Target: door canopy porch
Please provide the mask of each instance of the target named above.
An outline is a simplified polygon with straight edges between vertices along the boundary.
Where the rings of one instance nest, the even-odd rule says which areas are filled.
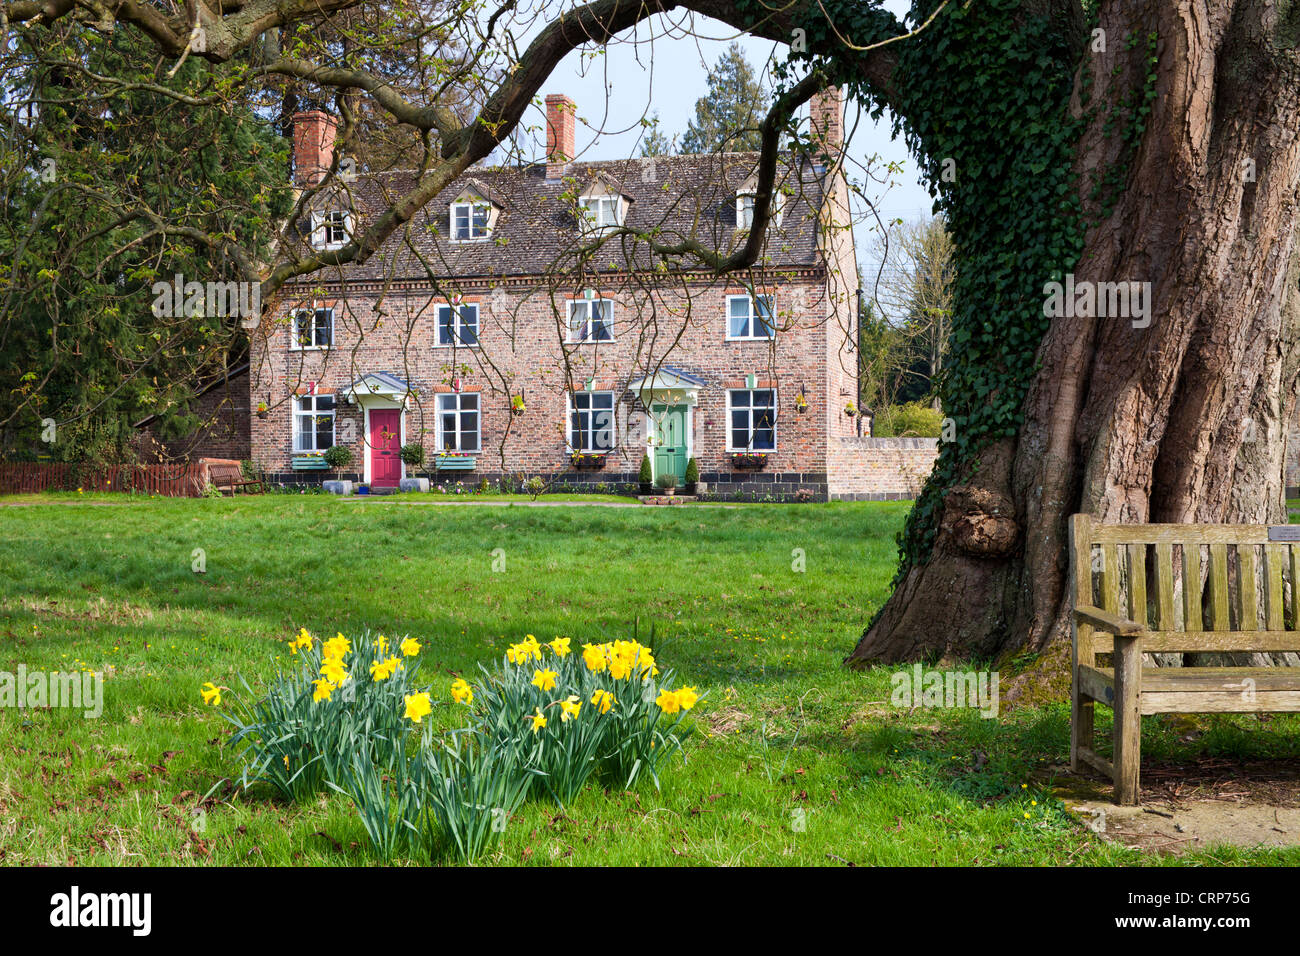
[[[415,393],[406,381],[388,372],[379,371],[365,374],[342,391],[342,395],[345,400],[360,405],[394,405],[405,408],[407,398]]]
[[[662,366],[652,375],[632,380],[628,387],[648,409],[652,404],[675,405],[683,404],[693,406],[698,404],[699,390],[707,384],[704,380],[678,369],[667,366]]]

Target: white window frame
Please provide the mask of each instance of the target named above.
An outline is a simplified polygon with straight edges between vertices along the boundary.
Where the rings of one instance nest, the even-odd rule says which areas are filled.
[[[726,341],[771,341],[776,338],[775,295],[744,295],[727,295],[726,300]],[[732,325],[732,303],[737,300],[747,301],[749,335],[734,335]],[[771,334],[763,335],[753,334],[760,316],[756,309],[755,304],[758,299],[766,300],[768,307],[767,324]]]
[[[297,351],[327,350],[333,346],[335,338],[336,311],[333,306],[318,306],[314,305],[308,308],[293,309],[290,315],[290,350]],[[316,341],[317,326],[316,320],[321,313],[328,313],[328,342],[321,344]],[[303,344],[300,338],[299,327],[299,317],[305,315],[310,319],[311,344]]]
[[[776,388],[727,389],[726,410],[726,453],[774,454],[778,448],[777,411],[779,404]],[[772,448],[758,448],[752,447],[754,428],[754,407],[752,395],[756,392],[768,392],[772,395],[771,414]],[[751,445],[746,447],[736,447],[733,442],[733,412],[742,410],[735,407],[734,398],[737,393],[745,393],[750,395],[750,405],[744,410],[749,413],[747,430]]]
[[[312,246],[321,250],[336,250],[346,245],[354,231],[352,214],[345,210],[330,210],[312,214]],[[342,236],[335,238],[332,232],[337,229]]]
[[[614,331],[615,309],[614,300],[597,297],[592,299],[575,299],[567,302],[566,344],[590,344],[613,343],[615,335]],[[600,321],[607,332],[607,336],[603,338],[593,336],[595,325],[591,317],[591,307],[597,303],[602,304]],[[582,337],[575,336],[575,314],[578,306],[587,306],[587,316],[583,321],[585,333]]]
[[[740,231],[747,231],[752,228],[753,220],[753,210],[756,203],[756,193],[741,190],[736,197],[736,229]],[[774,190],[773,198],[771,206],[771,223],[776,226],[780,226],[782,218],[783,207],[782,194],[779,190]],[[746,207],[748,207],[748,216],[746,216]]]
[[[596,194],[579,198],[580,221],[585,231],[597,232],[622,226],[625,218],[624,202],[622,196],[611,194]],[[610,218],[607,222],[603,210],[610,210]]]
[[[291,404],[292,446],[293,454],[305,454],[325,451],[337,443],[337,431],[338,397],[333,394],[306,394],[295,396]],[[317,428],[311,429],[312,447],[304,448],[299,438],[304,434],[300,421],[309,415],[317,419],[326,413],[330,419],[330,443],[322,448],[317,445]],[[326,411],[317,407],[320,399],[329,399],[332,407]],[[303,409],[304,402],[310,402],[310,408]]]
[[[491,223],[492,205],[485,200],[469,200],[452,203],[450,207],[449,230],[450,237],[453,242],[478,242],[491,238]],[[463,210],[469,234],[465,236],[458,235],[457,219]],[[483,218],[481,233],[476,232],[475,209],[483,209]]]
[[[479,454],[482,449],[482,405],[481,392],[441,392],[436,394],[435,403],[436,425],[436,450],[440,453],[457,452],[469,454]],[[470,397],[475,399],[476,428],[474,432],[476,446],[472,449],[461,447],[462,430],[460,416],[468,411],[461,407],[461,401]],[[457,416],[456,425],[457,445],[452,448],[447,448],[443,416],[451,411]],[[455,400],[455,410],[444,408],[445,400]]]
[[[481,315],[479,305],[474,303],[453,304],[449,303],[437,303],[434,308],[435,321],[434,334],[434,348],[476,348],[480,345]],[[463,341],[463,309],[472,309],[474,316],[474,342]],[[454,321],[451,325],[453,342],[442,342],[442,318],[444,309],[454,310]]]
[[[617,448],[617,397],[615,392],[607,390],[569,392],[566,396],[566,446],[570,454],[609,454]],[[589,399],[587,409],[578,408],[578,401],[581,396],[608,396],[609,408],[593,408]],[[593,422],[595,414],[608,411],[609,419],[607,425],[598,429]],[[594,440],[597,433],[608,430],[609,442],[607,447],[597,447]],[[580,445],[575,445],[573,441],[576,430],[580,436],[585,433],[592,440]],[[578,422],[578,416],[587,415],[588,427],[584,430]]]

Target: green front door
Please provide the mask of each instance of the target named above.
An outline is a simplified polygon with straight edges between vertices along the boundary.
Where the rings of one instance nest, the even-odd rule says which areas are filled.
[[[684,480],[687,461],[687,405],[668,406],[656,405],[652,407],[656,441],[654,460],[654,472],[656,479],[661,475],[671,473],[677,475],[679,488]]]

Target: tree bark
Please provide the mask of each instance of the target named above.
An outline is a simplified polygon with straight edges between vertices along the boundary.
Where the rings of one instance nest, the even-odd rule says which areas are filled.
[[[911,568],[848,659],[851,664],[924,658],[987,658],[1040,649],[1068,635],[1066,520],[1071,513],[1088,512],[1104,522],[1215,522],[1280,523],[1285,521],[1283,460],[1288,423],[1295,411],[1300,332],[1300,263],[1297,259],[1297,202],[1300,197],[1300,72],[1297,68],[1295,4],[1161,0],[1149,4],[1104,4],[1100,26],[1110,38],[1158,33],[1155,106],[1133,157],[1123,155],[1122,139],[1105,130],[1103,108],[1086,126],[1075,155],[1081,193],[1090,222],[1074,282],[1150,281],[1151,324],[1088,314],[1053,318],[1038,352],[1041,366],[1024,402],[1025,424],[1016,438],[986,449],[974,477],[947,494],[933,553],[927,562]],[[1076,77],[1074,108],[1078,115],[1141,86],[1148,70],[1146,45],[1110,42],[1106,53],[1093,53],[1091,103],[1082,102],[1082,72]],[[1099,172],[1121,161],[1131,164],[1123,193],[1105,218],[1089,197]]]

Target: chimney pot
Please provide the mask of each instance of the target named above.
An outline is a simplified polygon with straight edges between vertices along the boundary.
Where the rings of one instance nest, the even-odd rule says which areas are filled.
[[[320,110],[294,113],[293,122],[294,173],[296,182],[304,186],[314,186],[322,180],[333,163],[338,122],[336,118]]]
[[[547,110],[547,158],[546,175],[547,179],[558,179],[566,173],[568,164],[574,159],[575,146],[576,102],[564,94],[552,94],[545,98]]]

